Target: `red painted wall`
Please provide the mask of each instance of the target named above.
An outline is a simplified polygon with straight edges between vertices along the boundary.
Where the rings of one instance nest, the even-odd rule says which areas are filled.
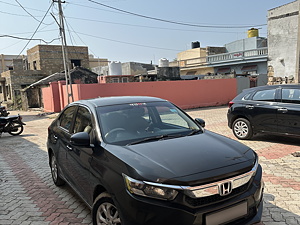
[[[174,103],[184,109],[201,107],[222,105],[226,104],[236,96],[237,92],[237,83],[236,79],[212,79],[208,80],[173,81],[145,82],[123,83],[92,84],[73,84],[73,91],[74,101],[82,99],[113,96],[151,96],[166,99]],[[60,105],[64,106],[67,104],[64,84],[59,84],[60,94]],[[48,109],[52,108],[45,105],[44,109],[48,111],[54,111],[54,109],[50,110]],[[43,92],[43,97],[46,91],[44,87]],[[43,99],[50,97],[51,96],[47,96]],[[48,101],[44,101],[45,104]],[[49,88],[54,88],[50,86]]]

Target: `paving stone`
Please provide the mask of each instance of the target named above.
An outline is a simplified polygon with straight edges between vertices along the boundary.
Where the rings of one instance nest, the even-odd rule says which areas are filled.
[[[47,128],[55,117],[37,117],[38,112],[21,112],[24,120],[27,124],[22,135],[14,137],[4,133],[1,138],[0,153],[0,225],[10,224],[27,225],[63,225],[92,224],[91,212],[87,207],[68,185],[61,187],[57,187],[53,184],[50,171],[46,146]],[[291,137],[280,137],[272,135],[257,135],[251,140],[240,141],[250,147],[258,153],[260,162],[263,168],[265,185],[264,202],[264,207],[261,225],[300,225],[300,157],[295,157],[290,154],[299,150],[299,138]],[[210,107],[185,111],[194,118],[203,118],[206,122],[206,129],[223,135],[233,139],[237,140],[228,127],[226,116],[228,107]],[[17,114],[17,111],[12,111],[11,114]],[[11,144],[13,140],[14,145]]]

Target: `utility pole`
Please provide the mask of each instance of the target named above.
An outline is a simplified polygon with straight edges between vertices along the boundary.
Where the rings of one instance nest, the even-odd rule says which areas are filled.
[[[66,3],[59,0],[53,0],[53,2],[57,2],[58,3],[59,13],[59,24],[60,32],[62,47],[63,60],[65,73],[66,87],[66,91],[68,100],[68,104],[74,101],[73,95],[72,84],[71,76],[70,71],[70,67],[68,55],[66,39],[64,24],[64,18],[62,8],[62,3]],[[70,100],[71,97],[71,102]]]

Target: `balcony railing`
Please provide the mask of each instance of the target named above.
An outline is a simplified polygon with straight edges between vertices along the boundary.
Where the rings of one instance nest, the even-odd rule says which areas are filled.
[[[213,55],[207,57],[207,62],[210,63],[218,62],[223,61],[231,61],[243,59],[247,59],[256,57],[261,56],[267,56],[268,54],[268,48],[266,47],[267,48],[262,48],[250,50],[236,52],[228,53]]]
[[[266,46],[265,48],[261,48],[257,49],[235,52],[220,54],[212,55],[205,57],[194,58],[185,60],[180,60],[178,65],[182,68],[186,68],[200,66],[221,62],[232,61],[246,60],[259,57],[266,56],[268,55],[268,49]]]

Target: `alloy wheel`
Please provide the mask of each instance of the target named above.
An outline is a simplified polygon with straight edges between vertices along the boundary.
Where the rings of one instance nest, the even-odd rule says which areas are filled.
[[[237,136],[241,138],[245,138],[248,134],[249,132],[249,128],[247,124],[243,121],[239,121],[235,123],[234,127],[234,131]]]
[[[58,170],[56,160],[54,155],[52,155],[51,160],[51,171],[52,177],[55,183],[57,181],[58,175]]]
[[[120,217],[118,211],[114,205],[108,202],[103,202],[99,207],[97,211],[97,216],[96,214],[97,220],[97,225],[121,225],[121,222]]]

